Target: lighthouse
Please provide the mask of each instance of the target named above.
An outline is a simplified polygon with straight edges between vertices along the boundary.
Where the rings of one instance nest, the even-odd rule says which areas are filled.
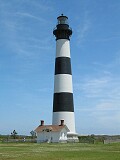
[[[59,125],[61,120],[64,120],[65,125],[67,126],[70,131],[67,134],[68,140],[72,140],[77,141],[78,139],[78,135],[76,134],[75,125],[74,106],[73,95],[72,76],[71,62],[70,49],[70,37],[72,34],[72,30],[69,26],[68,21],[68,17],[62,14],[62,15],[57,18],[57,23],[56,27],[53,31],[54,36],[55,34],[56,40],[56,52],[55,63],[54,82],[54,86],[53,105],[53,111],[52,124],[55,125]]]

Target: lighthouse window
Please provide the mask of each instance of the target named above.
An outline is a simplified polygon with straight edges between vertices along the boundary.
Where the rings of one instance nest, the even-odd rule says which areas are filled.
[[[68,21],[66,17],[59,17],[58,22],[58,24],[68,24]]]

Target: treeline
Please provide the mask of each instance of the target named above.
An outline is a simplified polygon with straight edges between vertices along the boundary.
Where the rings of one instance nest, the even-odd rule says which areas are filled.
[[[10,135],[0,135],[0,141],[8,142],[11,141],[9,142],[13,141],[17,141],[16,140],[21,141],[21,140],[25,141],[31,139],[36,139],[36,134],[33,130],[30,132],[30,136],[24,135],[17,135],[19,134],[15,131],[17,130],[13,130]],[[13,138],[14,140],[12,140]]]
[[[0,135],[0,142],[21,142],[34,141],[35,138],[36,140],[36,136],[33,137],[31,134],[30,136],[24,135],[16,135],[15,137],[11,135]]]

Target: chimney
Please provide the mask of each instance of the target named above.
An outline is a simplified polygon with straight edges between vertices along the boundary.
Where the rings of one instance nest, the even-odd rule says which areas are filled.
[[[41,126],[45,125],[44,124],[44,120],[41,120]]]
[[[61,120],[61,124],[59,125],[63,126],[64,124],[64,120]]]

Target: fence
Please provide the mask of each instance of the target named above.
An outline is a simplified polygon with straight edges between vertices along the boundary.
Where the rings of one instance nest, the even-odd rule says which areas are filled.
[[[27,142],[32,143],[36,143],[38,141],[35,139],[5,139],[1,142],[12,143],[17,143],[18,142],[23,143]]]
[[[104,140],[104,144],[116,143],[120,143],[120,139],[106,139],[108,140]]]

